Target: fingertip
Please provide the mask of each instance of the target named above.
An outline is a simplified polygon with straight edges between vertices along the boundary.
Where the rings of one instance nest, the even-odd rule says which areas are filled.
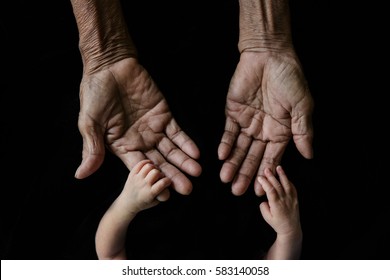
[[[89,176],[98,170],[101,165],[102,164],[104,159],[104,155],[92,155],[94,156],[89,156],[83,159],[81,163],[77,169],[74,175],[75,179],[83,179]]]
[[[312,140],[307,140],[307,138],[303,138],[305,139],[301,139],[301,141],[295,140],[296,147],[301,155],[305,158],[308,159],[312,159],[314,156],[314,151],[312,145]],[[305,140],[307,141],[304,141]]]
[[[231,189],[232,195],[239,196],[243,195],[246,191],[248,187],[246,184],[241,181],[234,180],[236,181],[232,183]]]
[[[267,212],[269,211],[269,203],[266,201],[264,201],[259,204],[259,208],[260,212],[264,218],[267,216]]]
[[[172,181],[171,185],[174,190],[178,193],[182,195],[186,195],[186,196],[191,194],[193,187],[191,183],[187,183],[189,182],[179,184]]]
[[[194,141],[190,139],[189,140],[188,142],[187,140],[183,146],[181,146],[181,150],[185,153],[190,157],[193,159],[199,159],[200,157],[200,151],[198,147]]]
[[[259,183],[259,184],[255,186],[255,192],[256,196],[260,197],[265,195],[265,191],[262,185],[262,184]]]
[[[92,174],[90,174],[83,172],[82,168],[78,168],[75,173],[74,177],[77,179],[81,180],[86,178],[87,177],[91,175]]]
[[[263,175],[258,175],[256,178],[257,181],[260,185],[261,187],[261,183],[264,179]]]
[[[258,206],[258,207],[261,213],[262,209],[262,207],[265,207],[261,205],[263,205],[264,202],[261,202]]]
[[[260,211],[262,207],[263,208],[266,207],[268,202],[266,201],[261,201],[263,202],[260,202],[259,207]]]
[[[199,177],[202,173],[202,169],[201,165],[197,163],[197,164],[192,167],[192,173],[191,171],[192,176],[197,177]]]
[[[301,153],[304,158],[309,159],[313,159],[314,157],[314,153],[313,149],[308,150],[310,151],[306,151]]]
[[[196,177],[200,176],[202,172],[202,168],[201,166],[196,160],[192,159],[186,159],[188,160],[184,161],[180,167],[181,171],[182,170],[189,175]]]
[[[307,159],[310,159],[314,158],[314,149],[310,149],[310,151],[308,155],[307,154]]]
[[[226,146],[226,144],[224,143],[220,143],[218,149],[218,159],[221,160],[225,160],[227,157],[229,153],[230,152]]]
[[[169,200],[170,196],[170,192],[169,189],[166,189],[160,193],[156,198],[156,200],[158,200],[160,202],[167,202],[165,201]]]
[[[74,175],[75,178],[77,179],[81,179],[80,176],[80,167],[78,167]]]
[[[132,174],[133,173],[137,173],[141,171],[146,165],[150,163],[151,164],[156,168],[157,168],[155,164],[154,164],[152,160],[145,158],[143,159],[141,159],[137,162],[134,165],[131,169]]]
[[[181,194],[187,196],[191,194],[192,192],[192,187],[190,188],[188,188],[182,191]]]
[[[234,196],[240,196],[244,194],[244,191],[241,190],[237,188],[233,188],[232,186],[231,191]]]
[[[276,168],[277,173],[284,173],[284,170],[281,165],[278,165]]]
[[[270,168],[268,167],[267,166],[264,170],[264,174],[267,176],[269,176],[273,175],[273,174]]]
[[[232,181],[234,176],[233,172],[228,170],[223,166],[221,170],[220,171],[220,178],[223,183],[228,183]]]
[[[198,160],[200,157],[201,156],[200,151],[196,145],[194,149],[194,150],[191,156],[193,156],[191,157]]]

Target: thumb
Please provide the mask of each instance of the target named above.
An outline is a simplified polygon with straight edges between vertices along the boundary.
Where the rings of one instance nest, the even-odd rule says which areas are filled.
[[[269,220],[270,221],[272,217],[269,204],[267,201],[265,201],[261,203],[259,207],[260,209],[260,211],[265,221],[269,224]]]
[[[292,128],[293,140],[297,149],[304,158],[308,159],[312,159],[313,157],[313,149],[312,145],[313,139],[313,128],[312,124],[311,115],[305,115],[300,118],[300,121],[292,124]]]
[[[83,139],[82,161],[77,169],[75,174],[75,178],[79,179],[83,179],[89,176],[95,172],[102,164],[104,160],[105,152],[105,148],[103,135],[99,131],[98,129],[90,128],[89,127],[88,131],[80,129]]]

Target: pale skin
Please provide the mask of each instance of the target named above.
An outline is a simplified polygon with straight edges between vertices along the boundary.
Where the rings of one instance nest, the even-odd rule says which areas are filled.
[[[200,176],[202,168],[197,161],[201,154],[195,142],[186,134],[172,114],[166,100],[147,71],[138,62],[136,48],[132,41],[123,17],[119,0],[71,0],[79,32],[80,40],[79,45],[84,67],[83,76],[80,87],[80,110],[78,126],[83,139],[82,161],[76,172],[75,177],[81,179],[91,175],[100,167],[103,162],[106,148],[120,158],[130,170],[139,161],[147,158],[153,161],[172,182],[172,188],[180,194],[189,195],[192,190],[192,184],[187,175]],[[227,93],[225,113],[226,117],[225,128],[218,150],[218,158],[224,162],[220,172],[221,182],[231,183],[233,195],[241,195],[246,192],[250,184],[254,182],[255,193],[259,196],[266,194],[261,184],[255,177],[263,175],[266,168],[274,172],[281,159],[289,141],[293,140],[297,149],[306,159],[313,158],[312,143],[313,134],[311,117],[314,104],[302,69],[291,41],[288,0],[240,0],[240,34],[238,46],[241,55]]]
[[[263,259],[278,260],[287,260],[300,259],[302,244],[302,232],[299,211],[299,206],[296,188],[292,182],[290,182],[282,167],[280,165],[276,167],[277,178],[269,168],[265,168],[264,175],[257,178],[262,185],[267,197],[267,201],[261,203],[259,207],[262,215],[265,220],[275,231],[277,235],[276,239],[265,255]]]
[[[125,246],[128,227],[131,222],[139,212],[155,206],[161,202],[169,199],[169,196],[159,197],[159,195],[171,185],[171,180],[167,177],[149,160],[140,160],[130,172],[121,194],[115,200],[103,216],[100,222],[95,237],[96,251],[99,259],[127,259]]]
[[[98,259],[105,260],[123,260],[127,259],[126,249],[126,236],[129,225],[138,213],[159,204],[158,195],[170,186],[171,181],[161,173],[150,160],[142,160],[131,170],[124,187],[121,193],[110,206],[103,216],[98,226],[95,238],[96,250]],[[299,259],[301,254],[302,236],[297,195],[295,187],[288,179],[281,166],[275,168],[279,178],[278,180],[267,167],[264,176],[258,177],[264,188],[268,201],[260,204],[260,211],[266,222],[274,229],[277,234],[276,240],[265,255],[264,259],[270,259],[278,260]],[[168,200],[169,196],[166,196],[163,201]]]

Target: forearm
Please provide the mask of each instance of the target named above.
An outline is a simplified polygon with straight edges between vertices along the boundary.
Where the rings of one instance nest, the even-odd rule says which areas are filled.
[[[302,232],[299,232],[289,237],[282,237],[278,236],[266,254],[264,259],[271,260],[295,260],[300,259],[302,246]]]
[[[72,5],[79,33],[79,46],[84,65],[85,71],[92,72],[102,68],[107,65],[118,61],[124,58],[132,57],[136,57],[136,49],[128,32],[127,26],[122,13],[120,0],[71,0]]]
[[[125,247],[127,231],[129,225],[136,215],[137,212],[133,211],[129,212],[124,210],[126,201],[122,201],[120,197],[118,197],[106,212],[102,218],[100,222],[95,236],[96,250],[99,259],[126,259],[126,252]]]
[[[291,48],[292,44],[291,38],[290,15],[288,0],[239,0],[240,9],[239,18],[239,26],[240,30],[239,35],[239,43],[238,45],[240,53],[246,50],[257,51],[261,51],[285,49]]]

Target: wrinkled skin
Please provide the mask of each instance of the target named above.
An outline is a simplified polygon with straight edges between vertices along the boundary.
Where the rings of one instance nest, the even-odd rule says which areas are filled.
[[[182,130],[172,115],[164,97],[148,73],[138,62],[135,58],[125,58],[91,74],[84,73],[80,88],[80,110],[78,124],[79,130],[83,138],[82,162],[76,172],[75,177],[81,179],[93,174],[101,165],[104,159],[106,147],[123,161],[130,171],[135,164],[144,159],[150,159],[172,182],[172,188],[179,193],[186,195],[192,192],[192,184],[185,174],[198,177],[201,173],[201,167],[197,161],[200,154],[198,148],[191,138]],[[165,192],[161,194],[161,200],[169,196],[167,188]]]
[[[293,139],[296,147],[303,157],[309,159],[313,157],[312,144],[313,135],[312,120],[312,114],[314,103],[298,59],[293,51],[263,52],[243,51],[230,84],[227,96],[225,112],[226,116],[225,129],[218,150],[219,159],[224,161],[220,173],[220,177],[223,182],[232,182],[232,194],[241,195],[247,190],[255,175],[262,176],[267,167],[274,173],[277,165],[281,163],[282,156],[290,140]],[[265,194],[259,181],[255,180],[254,184],[255,194],[260,196]]]

